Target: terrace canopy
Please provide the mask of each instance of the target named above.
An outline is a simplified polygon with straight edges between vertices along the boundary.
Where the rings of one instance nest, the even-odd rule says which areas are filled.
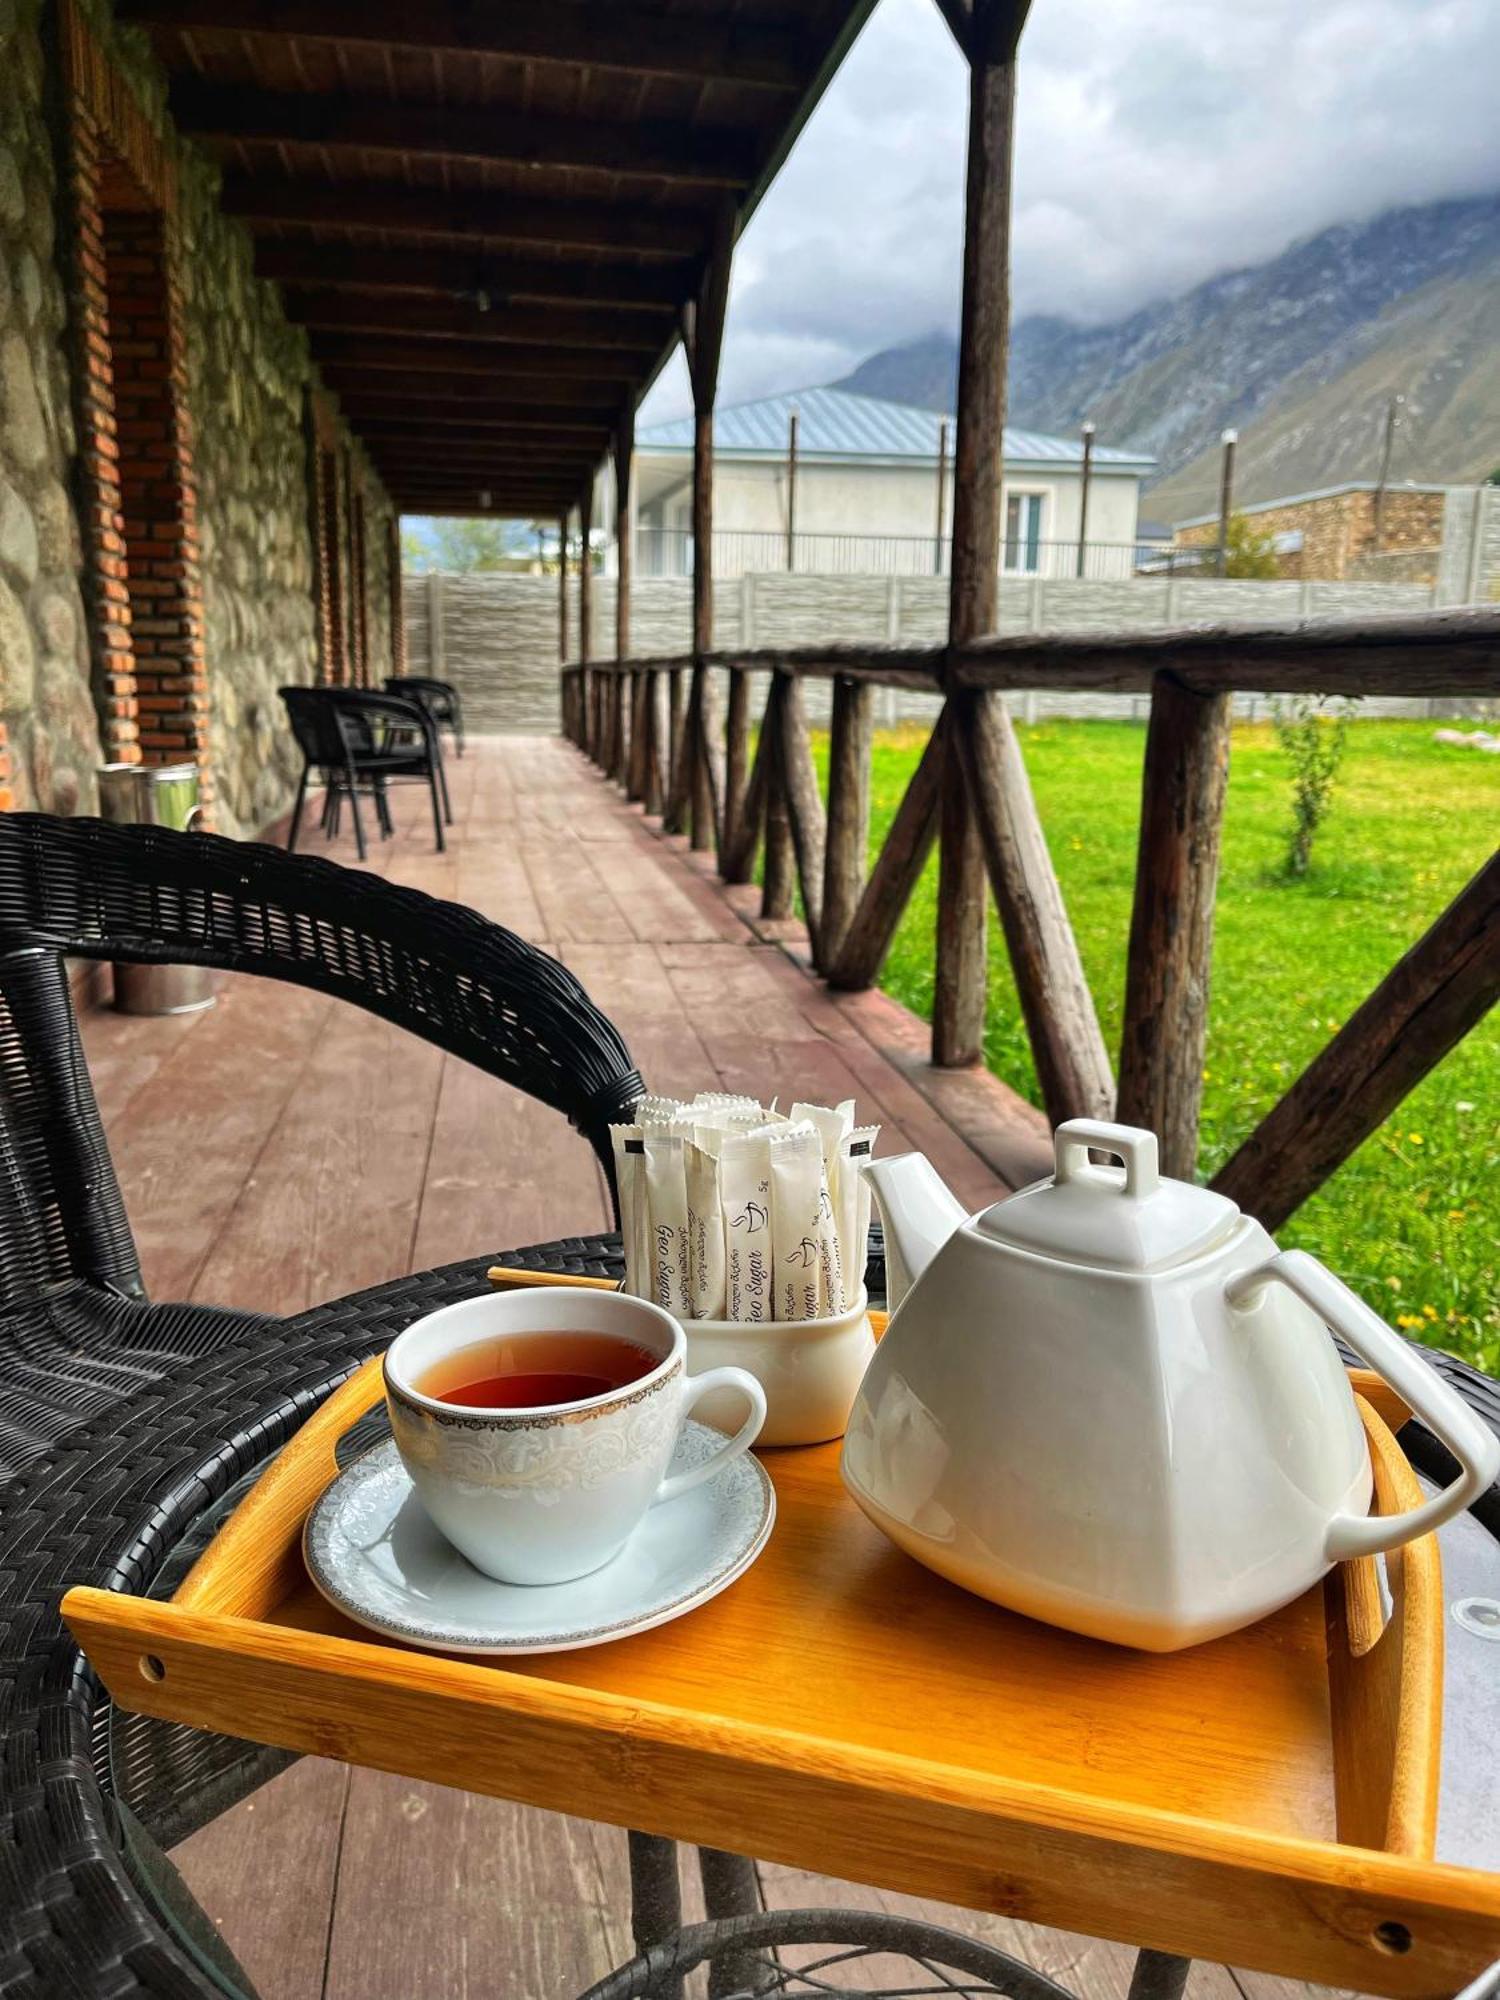
[[[223,165],[225,206],[256,233],[258,271],[282,285],[290,313],[309,329],[314,358],[402,510],[556,516],[573,506],[675,343],[689,315],[874,3],[863,0],[559,0],[122,0],[121,15],[145,27],[170,74],[173,120]]]

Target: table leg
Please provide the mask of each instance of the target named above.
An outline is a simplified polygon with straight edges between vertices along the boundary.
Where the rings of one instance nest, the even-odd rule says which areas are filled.
[[[1171,1954],[1142,1949],[1137,1955],[1128,1993],[1128,2000],[1180,2000],[1191,1968],[1191,1960]]]
[[[759,1914],[763,1907],[758,1876],[752,1859],[717,1849],[702,1846],[698,1851],[706,1914],[710,1921]],[[715,1958],[709,1970],[708,2000],[723,2000],[726,1995],[756,1992],[757,1975],[764,1976],[764,1960],[750,1951],[742,1959],[728,1953]]]
[[[628,1837],[633,1943],[638,1954],[643,1955],[675,1935],[681,1927],[682,1917],[677,1845],[675,1841],[630,1830]],[[682,1987],[680,1981],[662,1989],[663,2000],[681,2000]]]

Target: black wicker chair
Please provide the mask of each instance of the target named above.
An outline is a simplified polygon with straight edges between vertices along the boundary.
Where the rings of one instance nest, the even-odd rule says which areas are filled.
[[[466,739],[461,700],[456,688],[449,682],[432,677],[407,675],[386,678],[386,691],[422,700],[437,724],[448,729],[452,737],[456,755],[463,757]]]
[[[148,1303],[73,1018],[65,957],[187,963],[270,976],[335,994],[389,1019],[564,1112],[588,1139],[612,1180],[607,1129],[643,1088],[620,1037],[561,964],[478,914],[337,865],[212,836],[18,814],[0,817],[0,1169],[7,1195],[0,1207],[0,1478],[93,1412],[155,1379],[172,1360],[201,1353],[256,1323],[254,1316]]]
[[[279,690],[304,761],[287,838],[288,852],[295,850],[309,784],[316,770],[325,788],[324,830],[336,837],[344,798],[350,803],[359,860],[365,860],[367,849],[359,802],[362,795],[371,797],[382,838],[392,831],[387,788],[394,782],[416,781],[429,786],[438,852],[445,851],[444,821],[452,819],[437,723],[421,699],[360,689],[289,686]]]

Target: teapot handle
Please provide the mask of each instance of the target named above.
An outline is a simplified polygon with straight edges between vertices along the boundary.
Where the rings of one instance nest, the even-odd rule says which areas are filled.
[[[1327,1268],[1305,1251],[1282,1252],[1230,1279],[1224,1288],[1227,1301],[1234,1307],[1252,1306],[1268,1283],[1281,1282],[1315,1312],[1372,1368],[1384,1377],[1463,1468],[1449,1487],[1421,1504],[1395,1515],[1370,1516],[1338,1515],[1328,1525],[1324,1553],[1330,1563],[1387,1552],[1439,1527],[1484,1494],[1500,1475],[1500,1440],[1446,1381]]]

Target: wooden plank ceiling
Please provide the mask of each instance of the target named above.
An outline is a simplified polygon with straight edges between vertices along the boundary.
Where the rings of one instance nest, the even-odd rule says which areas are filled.
[[[171,77],[171,109],[179,128],[222,164],[225,206],[255,232],[257,271],[281,285],[290,315],[307,327],[320,370],[404,511],[554,515],[576,500],[613,434],[673,348],[723,207],[744,222],[874,0],[120,0],[119,15],[146,28]]]

